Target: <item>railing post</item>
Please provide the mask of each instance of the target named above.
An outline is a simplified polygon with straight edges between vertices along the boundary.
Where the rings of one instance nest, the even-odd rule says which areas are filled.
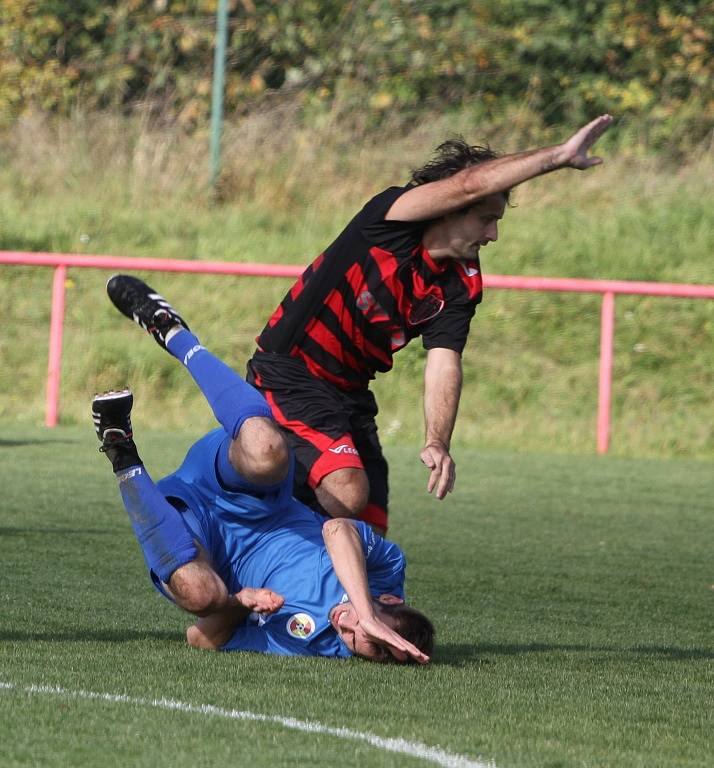
[[[614,292],[606,291],[603,295],[601,314],[601,323],[598,412],[597,425],[597,450],[599,454],[607,453],[609,446],[613,352],[614,322]]]
[[[52,295],[47,384],[46,399],[46,414],[45,423],[48,428],[57,426],[58,414],[59,392],[62,356],[62,344],[65,303],[65,296],[66,266],[60,264],[54,271]]]

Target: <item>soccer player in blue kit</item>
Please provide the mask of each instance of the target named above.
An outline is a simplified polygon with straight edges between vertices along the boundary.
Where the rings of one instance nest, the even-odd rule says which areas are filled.
[[[95,396],[92,410],[96,430],[117,477],[121,495],[156,588],[199,620],[186,631],[189,644],[195,647],[280,654],[334,657],[360,656],[368,659],[428,662],[433,648],[434,628],[424,615],[404,603],[405,558],[399,547],[374,533],[367,523],[340,518],[326,520],[292,497],[294,461],[263,397],[202,345],[167,301],[136,277],[116,274],[106,286],[111,300],[121,312],[138,323],[187,368],[207,399],[220,425],[192,446],[179,469],[155,484],[146,472],[133,439],[130,415],[134,397],[128,389]]]

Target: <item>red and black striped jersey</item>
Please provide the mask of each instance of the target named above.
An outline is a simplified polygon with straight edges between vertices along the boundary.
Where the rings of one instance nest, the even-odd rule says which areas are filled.
[[[479,261],[433,260],[421,241],[427,222],[386,221],[385,217],[394,201],[410,187],[391,187],[371,199],[330,246],[308,266],[273,314],[257,340],[260,350],[302,358],[311,373],[343,389],[365,388],[376,373],[391,370],[393,353],[420,335],[426,349],[445,347],[460,353],[465,345],[472,316],[482,296],[482,279]]]

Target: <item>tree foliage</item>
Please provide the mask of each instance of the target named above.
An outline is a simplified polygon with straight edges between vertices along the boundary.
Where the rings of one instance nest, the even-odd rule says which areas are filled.
[[[649,143],[686,145],[705,139],[714,126],[714,3],[677,0],[305,0],[232,0],[226,93],[228,111],[247,111],[264,101],[289,96],[303,105],[305,115],[337,110],[369,128],[394,115],[407,122],[421,118],[425,111],[470,107],[496,117],[511,105],[522,105],[546,125],[578,122],[606,110],[628,119],[631,125],[644,126]],[[5,122],[34,109],[64,114],[75,107],[135,109],[139,104],[192,126],[203,122],[209,113],[216,0],[120,0],[111,4],[97,0],[0,0],[0,116]]]

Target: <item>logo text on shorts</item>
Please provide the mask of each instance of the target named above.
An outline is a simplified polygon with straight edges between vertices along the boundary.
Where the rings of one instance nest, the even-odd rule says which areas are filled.
[[[335,447],[330,447],[328,450],[331,452],[338,454],[344,454],[359,455],[357,449],[347,444],[342,444]]]

